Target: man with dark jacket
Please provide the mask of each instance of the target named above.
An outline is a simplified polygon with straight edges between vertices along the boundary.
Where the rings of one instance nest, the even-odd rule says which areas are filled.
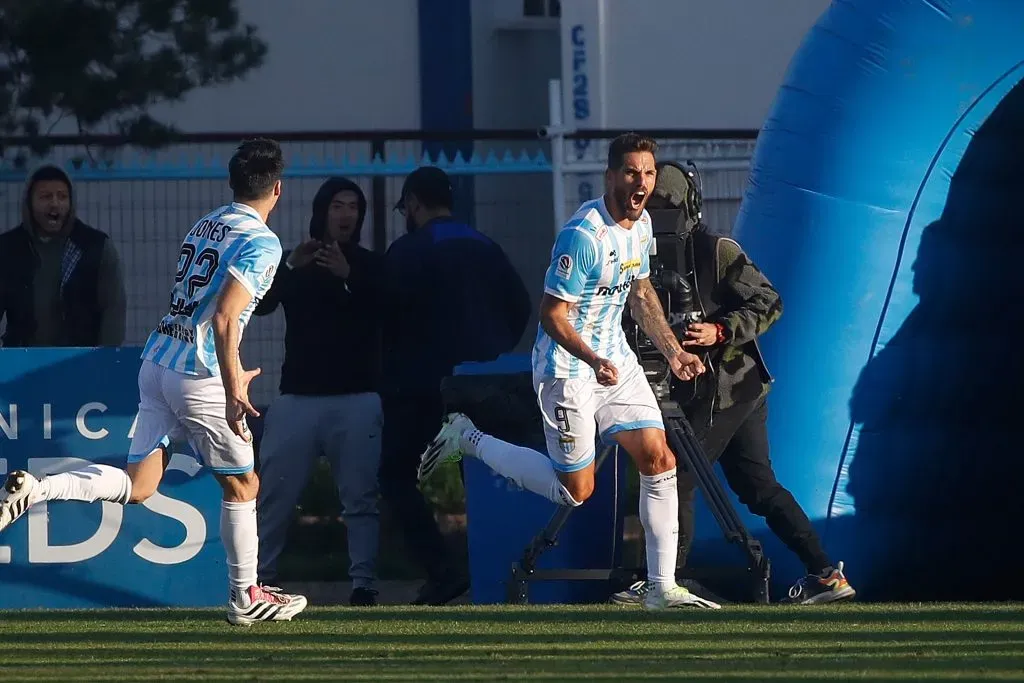
[[[0,321],[6,316],[6,330],[3,336],[4,347],[73,347],[120,346],[126,338],[126,293],[117,252],[108,235],[87,225],[76,217],[72,183],[68,175],[57,166],[42,166],[31,175],[25,189],[21,224],[0,235]]]
[[[810,604],[854,598],[855,592],[843,573],[843,563],[834,564],[825,552],[818,535],[794,497],[777,480],[770,462],[767,426],[767,397],[772,380],[756,340],[782,316],[782,302],[777,290],[733,239],[712,235],[701,221],[701,195],[695,172],[670,162],[659,164],[656,185],[648,204],[657,235],[671,235],[658,240],[658,255],[666,267],[686,277],[694,293],[693,307],[700,312],[704,321],[687,325],[678,309],[670,311],[672,327],[687,349],[701,356],[709,372],[691,382],[675,381],[671,396],[679,402],[711,462],[719,461],[729,486],[752,513],[764,517],[769,527],[801,560],[809,572],[790,589],[788,602]],[[696,480],[692,473],[680,470],[678,484],[680,533],[677,565],[683,567],[694,535],[694,503]],[[611,596],[614,603],[640,603],[649,586],[641,581],[628,590]]]
[[[379,391],[380,341],[378,300],[382,258],[358,244],[368,202],[359,186],[346,178],[329,178],[314,197],[309,229],[310,239],[285,254],[272,287],[254,311],[256,315],[267,315],[283,305],[286,323],[285,352],[278,399],[268,409],[259,452],[261,487],[257,503],[260,544],[259,573],[261,583],[272,583],[276,578],[278,561],[297,502],[321,453],[327,457],[337,486],[347,532],[353,605],[375,605],[376,564],[379,544],[378,486],[382,419]]]
[[[408,545],[427,570],[427,580],[414,604],[445,605],[470,588],[465,570],[453,566],[431,509],[417,486],[420,456],[435,434],[443,413],[440,383],[459,363],[492,360],[516,347],[531,316],[530,298],[523,282],[499,245],[473,228],[453,218],[453,190],[447,174],[437,167],[421,167],[407,177],[396,209],[406,217],[407,234],[394,241],[386,255],[384,330],[385,343],[383,404],[385,421],[381,471],[381,494],[396,512]]]

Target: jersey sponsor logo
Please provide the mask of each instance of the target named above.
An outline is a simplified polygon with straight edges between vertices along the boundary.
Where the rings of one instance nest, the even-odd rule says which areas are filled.
[[[603,286],[598,288],[595,295],[598,296],[612,296],[620,294],[629,290],[636,278],[635,276],[631,276],[619,284],[614,286]]]
[[[568,254],[563,254],[558,257],[555,274],[562,279],[568,279],[572,273],[573,265],[572,259]]]
[[[619,269],[620,274],[634,268],[639,268],[641,265],[641,260],[637,258],[621,263]]]
[[[193,330],[179,324],[174,323],[160,322],[157,327],[157,332],[164,335],[183,341],[190,344],[195,344],[195,334]]]

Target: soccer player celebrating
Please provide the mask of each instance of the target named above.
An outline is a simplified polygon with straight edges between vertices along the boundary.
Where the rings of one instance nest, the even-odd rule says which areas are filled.
[[[186,439],[223,488],[220,532],[226,555],[230,588],[227,617],[231,624],[248,625],[258,621],[289,620],[305,608],[306,598],[257,585],[258,536],[255,504],[259,483],[254,469],[254,451],[245,416],[259,416],[248,399],[248,386],[260,369],[243,370],[239,355],[240,336],[258,301],[270,289],[282,251],[279,239],[265,224],[280,197],[284,158],[277,142],[259,138],[242,143],[229,162],[229,179],[234,201],[201,218],[186,235],[178,255],[169,313],[159,322],[144,347],[138,381],[140,399],[138,417],[127,460],[127,470],[99,464],[38,480],[26,471],[11,472],[5,484],[6,498],[0,505],[0,531],[22,516],[31,505],[44,501],[142,503],[155,493],[168,463],[170,442]]]
[[[649,277],[649,252],[653,238],[652,222],[644,207],[655,183],[655,141],[632,133],[617,137],[609,146],[605,196],[584,203],[557,234],[540,309],[540,326],[533,351],[533,379],[542,412],[548,457],[530,449],[507,443],[478,431],[466,415],[451,413],[421,459],[420,480],[427,478],[442,461],[456,461],[465,455],[477,457],[499,474],[557,504],[580,506],[594,491],[596,429],[605,442],[615,442],[631,455],[641,475],[640,518],[645,531],[649,579],[656,587],[645,596],[644,607],[653,610],[690,606],[718,608],[716,604],[692,594],[675,581],[678,528],[678,506],[675,458],[666,441],[662,417],[657,401],[633,350],[628,346],[622,324],[624,308],[628,302],[632,317],[657,346],[678,378],[688,381],[705,371],[699,357],[684,351],[668,324]]]

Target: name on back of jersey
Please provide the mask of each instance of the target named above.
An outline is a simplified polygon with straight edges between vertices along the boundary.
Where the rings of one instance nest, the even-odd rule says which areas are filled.
[[[223,242],[232,229],[231,226],[214,219],[209,218],[205,218],[194,226],[192,230],[188,233],[188,237],[194,237],[218,242]]]

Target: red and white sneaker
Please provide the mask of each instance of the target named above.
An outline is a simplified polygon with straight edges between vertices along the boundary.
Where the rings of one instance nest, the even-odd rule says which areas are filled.
[[[303,611],[307,605],[307,600],[304,596],[287,594],[275,589],[253,585],[242,591],[233,590],[228,605],[227,619],[230,624],[247,626],[259,621],[289,621],[296,615]]]

